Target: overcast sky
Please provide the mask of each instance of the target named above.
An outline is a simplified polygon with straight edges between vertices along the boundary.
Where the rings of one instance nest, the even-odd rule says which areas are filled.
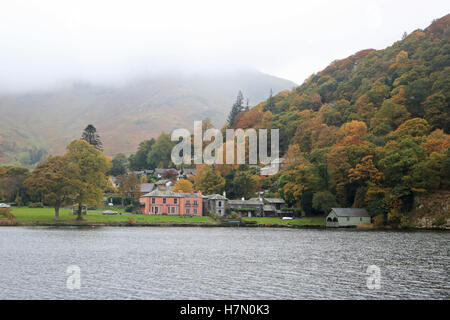
[[[207,0],[172,1],[168,0],[150,1],[79,0],[73,1],[58,0],[52,1],[46,0],[0,1],[0,90],[39,88],[74,79],[97,81],[112,81],[127,79],[137,74],[161,72],[170,69],[190,72],[198,70],[211,72],[239,68],[252,68],[294,81],[300,84],[311,74],[325,68],[332,60],[344,58],[360,50],[368,48],[381,49],[400,39],[404,31],[409,33],[416,29],[427,27],[433,20],[450,12],[450,1],[436,0],[326,1],[275,0],[267,1],[225,0],[221,1]]]

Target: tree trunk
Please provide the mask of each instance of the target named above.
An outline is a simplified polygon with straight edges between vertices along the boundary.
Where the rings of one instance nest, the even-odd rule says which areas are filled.
[[[77,220],[80,221],[82,220],[82,204],[80,203],[79,202],[78,207]]]
[[[61,205],[57,204],[55,206],[55,220],[59,220],[59,212],[60,206]]]

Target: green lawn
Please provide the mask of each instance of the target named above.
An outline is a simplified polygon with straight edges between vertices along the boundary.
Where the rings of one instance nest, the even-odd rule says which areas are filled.
[[[111,210],[124,213],[124,209],[109,208],[94,210],[88,210],[87,216],[83,216],[83,222],[76,221],[76,216],[71,214],[71,209],[60,209],[60,216],[58,222],[54,221],[54,208],[39,208],[17,207],[11,207],[11,213],[16,217],[17,223],[30,224],[80,224],[107,223],[111,222],[116,223],[127,223],[129,218],[133,218],[136,224],[157,223],[175,223],[214,224],[218,223],[208,217],[200,216],[201,217],[169,216],[137,215],[104,215],[99,212],[106,210]],[[325,225],[325,217],[310,217],[296,218],[292,220],[283,220],[280,218],[250,217],[252,218],[243,218],[243,220],[250,221],[255,221],[261,225],[272,224],[306,226],[321,226]]]
[[[82,225],[83,224],[109,222],[128,222],[128,218],[133,218],[136,223],[212,223],[213,221],[208,217],[163,216],[141,215],[104,215],[94,210],[88,210],[87,215],[83,217]],[[16,218],[17,222],[22,223],[54,223],[54,208],[38,208],[16,207],[11,208],[11,212]],[[58,223],[64,224],[71,223],[78,223],[76,220],[76,216],[72,214],[70,209],[60,209],[59,219]],[[114,208],[113,211],[123,212],[123,210],[118,210]],[[97,211],[110,210],[112,209],[100,209]]]
[[[282,220],[281,218],[261,217],[246,217],[242,219],[248,221],[257,221],[258,224],[285,224],[302,226],[306,225],[311,226],[321,226],[325,225],[325,217],[309,217],[295,218],[292,220]]]

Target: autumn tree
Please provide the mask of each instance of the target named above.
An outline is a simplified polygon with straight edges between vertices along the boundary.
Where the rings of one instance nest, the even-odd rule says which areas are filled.
[[[387,134],[391,131],[396,129],[400,124],[407,120],[410,116],[410,114],[404,105],[398,104],[392,101],[392,98],[384,101],[380,109],[376,113],[370,122],[371,130],[374,134],[379,135]]]
[[[126,198],[131,199],[132,203],[138,201],[141,192],[140,187],[141,182],[138,176],[134,173],[130,173],[128,174],[124,174],[118,177],[118,182],[119,186],[118,191],[121,196],[122,200],[122,206],[124,205],[124,201]]]
[[[74,191],[74,201],[78,206],[78,215],[77,220],[82,220],[82,208],[83,204],[98,204],[103,196],[103,192],[108,180],[105,173],[109,170],[109,165],[105,156],[97,149],[84,140],[73,140],[67,147],[66,157],[70,167],[70,178]]]
[[[65,157],[61,156],[49,157],[45,162],[38,165],[33,171],[32,175],[25,181],[25,185],[32,194],[40,196],[46,203],[54,207],[55,211],[55,219],[59,220],[59,210],[64,204],[68,203],[74,192],[73,185],[71,179],[71,167]]]
[[[380,197],[384,196],[385,189],[383,189],[382,184],[383,173],[377,168],[373,162],[373,155],[369,155],[362,158],[360,162],[355,167],[349,170],[349,178],[351,183],[358,183],[359,188],[356,193],[361,193],[363,199],[357,199],[355,196],[355,201],[354,206],[359,207],[366,206],[368,202],[372,201]],[[361,202],[356,201],[360,200]]]
[[[201,165],[197,170],[195,177],[195,186],[196,190],[200,190],[202,193],[207,194],[222,193],[225,186],[225,179],[217,172],[211,167],[207,165]]]
[[[318,179],[314,172],[311,164],[303,159],[300,159],[297,163],[283,173],[280,177],[278,182],[280,186],[279,192],[282,197],[290,204],[296,204],[299,208],[301,205],[301,200],[304,192],[308,190],[313,190],[317,184]]]
[[[450,133],[450,100],[448,96],[446,97],[443,93],[439,92],[429,96],[424,102],[425,115],[425,119],[429,122],[434,129],[443,129],[446,133]]]
[[[172,191],[177,192],[182,192],[186,193],[194,191],[193,190],[193,185],[189,180],[183,179],[179,179],[175,184],[172,190]]]
[[[418,137],[425,136],[430,132],[430,127],[425,119],[419,118],[415,118],[407,120],[403,123],[394,131],[389,134],[388,137],[395,138],[403,138],[407,136]]]

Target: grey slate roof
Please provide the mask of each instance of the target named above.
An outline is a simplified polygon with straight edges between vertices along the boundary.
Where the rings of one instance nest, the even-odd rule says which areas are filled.
[[[141,197],[175,197],[179,198],[186,197],[198,197],[198,194],[196,193],[180,193],[174,192],[170,190],[160,190],[156,189],[151,192],[144,195]]]
[[[229,200],[229,202],[228,202],[230,206],[237,205],[263,205],[261,204],[263,203],[258,200],[254,200],[250,199],[248,200]]]
[[[183,194],[181,193],[176,193],[172,191],[168,190],[160,190],[156,189],[151,192],[144,195],[142,196],[145,197],[183,197]]]
[[[140,189],[142,193],[148,193],[154,190],[156,186],[154,183],[143,183],[140,185]]]
[[[262,198],[267,202],[272,204],[279,203],[283,204],[286,202],[282,199],[280,198]],[[259,198],[253,198],[249,199],[252,200],[259,201]]]
[[[337,216],[344,217],[370,217],[369,213],[366,210],[362,208],[332,208],[332,212],[333,210],[335,212]]]
[[[214,194],[205,196],[207,198],[211,200],[228,200],[227,198],[222,195],[218,194]]]

